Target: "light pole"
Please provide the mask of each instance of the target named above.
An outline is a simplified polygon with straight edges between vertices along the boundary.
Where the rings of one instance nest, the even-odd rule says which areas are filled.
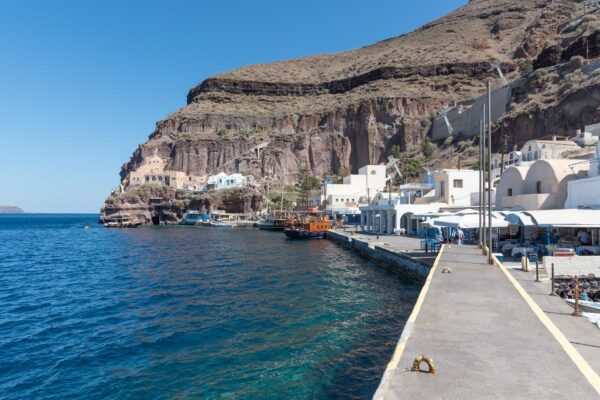
[[[491,166],[491,149],[492,145],[491,130],[492,123],[491,100],[491,81],[488,81],[488,96],[487,100],[488,104],[487,110],[488,114],[488,159],[487,169],[488,181],[488,204],[489,208],[488,219],[489,222],[488,227],[489,230],[488,235],[489,246],[488,251],[488,262],[490,265],[493,264],[492,253],[493,249],[492,226],[492,200],[491,193],[492,189]]]

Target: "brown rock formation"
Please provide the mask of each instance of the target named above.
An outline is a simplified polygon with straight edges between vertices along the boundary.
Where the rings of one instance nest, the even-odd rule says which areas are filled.
[[[156,148],[161,156],[169,159],[169,168],[195,175],[204,175],[220,171],[250,174],[260,177],[270,170],[284,177],[286,183],[292,182],[299,167],[306,164],[314,175],[336,174],[343,170],[355,171],[364,164],[383,162],[391,145],[398,145],[409,153],[428,134],[433,116],[441,107],[482,94],[487,80],[498,78],[489,69],[489,60],[499,59],[510,78],[515,79],[527,71],[525,65],[558,70],[547,74],[532,72],[516,90],[515,105],[500,123],[500,133],[509,135],[516,144],[528,138],[548,134],[547,130],[569,129],[598,118],[597,112],[591,109],[583,93],[595,93],[593,82],[584,77],[585,84],[571,82],[572,87],[564,88],[565,75],[559,71],[572,55],[596,56],[600,36],[594,30],[596,15],[580,17],[582,7],[572,0],[471,0],[466,6],[413,32],[352,51],[245,67],[207,79],[189,91],[186,105],[159,123],[147,142],[138,148],[120,173],[123,178]],[[455,163],[440,143],[443,160],[432,158],[431,163]]]

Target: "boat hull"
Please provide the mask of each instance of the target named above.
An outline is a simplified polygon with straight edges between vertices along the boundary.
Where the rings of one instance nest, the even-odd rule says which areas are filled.
[[[580,311],[584,312],[593,313],[600,313],[600,303],[593,302],[589,301],[580,300],[579,303],[579,307]],[[575,301],[572,299],[565,299],[566,303],[570,305],[570,306],[574,308],[575,306]]]
[[[288,239],[293,239],[291,240],[300,239],[322,239],[326,236],[324,231],[318,231],[310,232],[304,229],[285,229],[284,232]]]
[[[257,228],[262,230],[281,231],[285,230],[285,226],[281,226],[262,223],[260,223],[260,222],[256,224]]]

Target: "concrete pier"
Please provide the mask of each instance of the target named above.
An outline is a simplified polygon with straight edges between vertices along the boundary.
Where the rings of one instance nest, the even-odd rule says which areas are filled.
[[[439,398],[450,399],[495,399],[600,398],[597,385],[598,376],[595,371],[588,371],[581,364],[586,362],[572,347],[564,346],[559,337],[540,318],[499,266],[487,264],[479,249],[466,246],[446,246],[433,269],[427,288],[408,334],[404,334],[375,396],[379,399]],[[436,375],[410,371],[415,355],[427,355],[433,359],[438,370]],[[441,274],[441,268],[449,266],[453,272]]]
[[[445,245],[435,262],[429,265],[427,278],[414,310],[406,324],[394,353],[375,395],[374,399],[409,399],[413,398],[448,399],[558,399],[567,398],[590,399],[600,398],[600,330],[582,318],[571,317],[569,308],[560,298],[548,296],[550,289],[548,283],[532,282],[534,275],[506,268],[500,264],[489,265],[479,249],[472,246]],[[425,355],[432,358],[437,370],[437,374],[409,371],[417,355]],[[402,238],[397,246],[406,254],[409,247],[418,246],[418,239]],[[378,240],[391,242],[396,239],[385,236]],[[450,267],[452,273],[442,273],[443,267]],[[353,239],[360,241],[365,238],[359,236]],[[373,251],[380,245],[372,245]],[[349,235],[338,233],[342,238]],[[343,240],[337,235],[335,241]]]

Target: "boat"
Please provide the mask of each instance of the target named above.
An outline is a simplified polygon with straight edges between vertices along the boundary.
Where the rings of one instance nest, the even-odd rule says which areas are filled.
[[[235,225],[233,222],[225,221],[211,221],[210,224],[211,228],[212,227],[233,228]]]
[[[181,221],[180,222],[181,225],[197,225],[202,222],[204,221],[208,221],[210,217],[209,216],[206,212],[196,211],[193,210],[186,212],[183,216]]]
[[[600,303],[596,302],[583,300],[579,300],[578,302],[580,311],[584,312],[593,313],[600,313]],[[565,299],[566,303],[570,305],[570,306],[574,308],[575,306],[575,300],[573,299]]]
[[[266,216],[264,220],[259,221],[256,225],[259,229],[263,230],[267,230],[280,231],[286,229],[287,219],[283,215],[279,215],[276,213],[271,213]]]
[[[328,220],[312,217],[307,219],[298,221],[284,229],[284,233],[288,239],[323,239],[327,231],[331,228],[331,224]]]
[[[110,220],[103,223],[104,228],[105,227],[112,228],[136,228],[142,225],[142,223],[140,222],[133,222],[128,219],[117,219],[115,220]]]

